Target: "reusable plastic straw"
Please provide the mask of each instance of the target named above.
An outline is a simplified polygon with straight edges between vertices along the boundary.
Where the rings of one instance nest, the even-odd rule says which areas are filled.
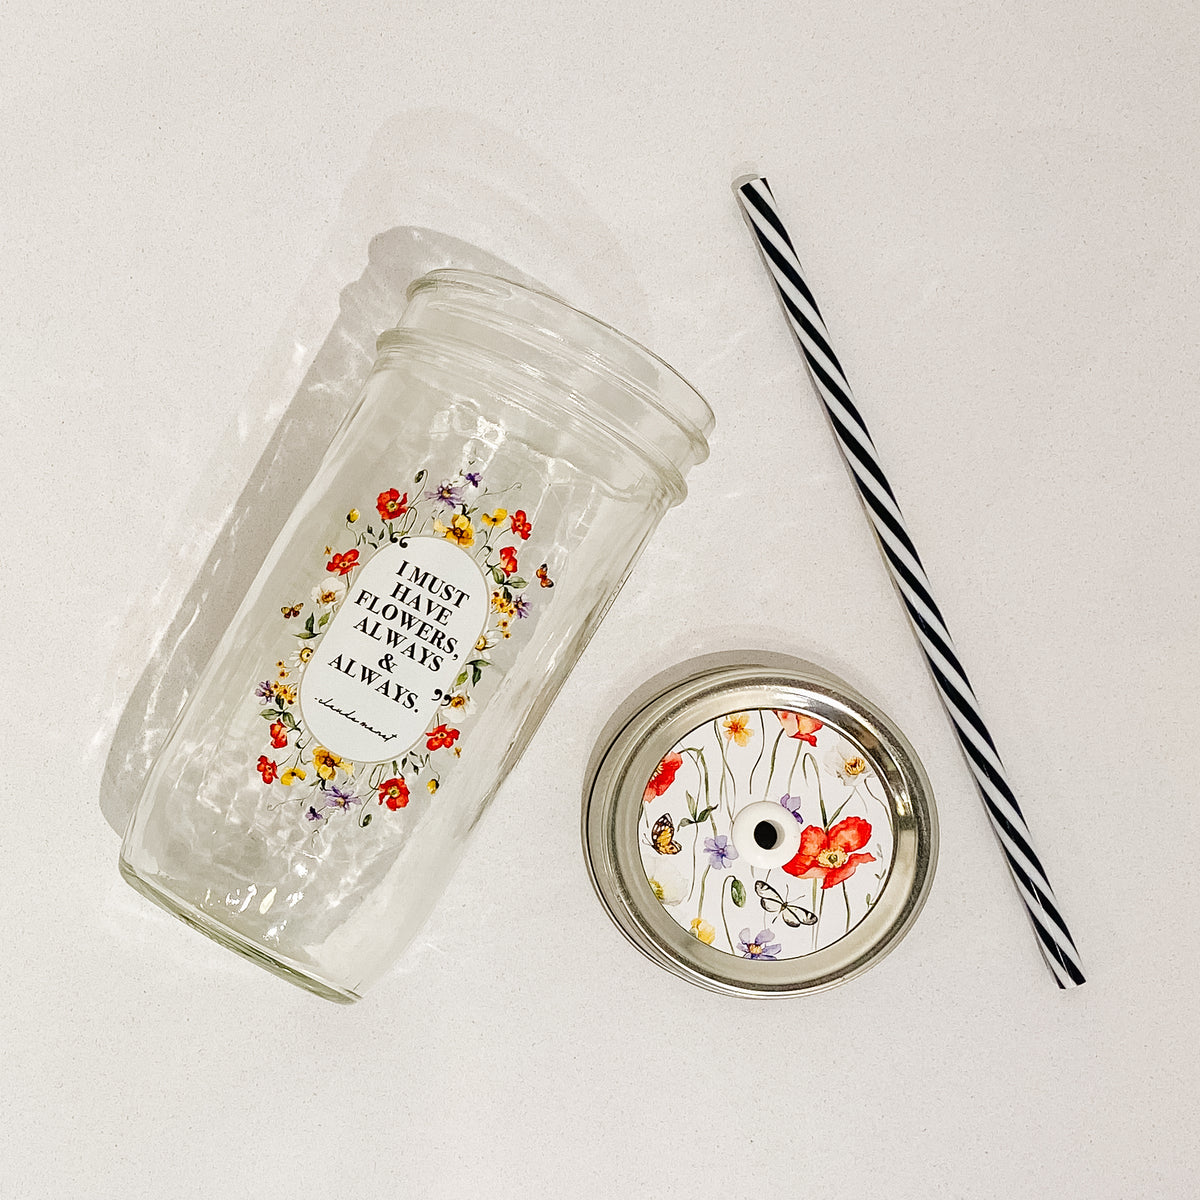
[[[853,477],[887,565],[950,718],[1038,940],[1039,947],[1059,986],[1066,989],[1085,982],[1078,953],[1062,916],[991,737],[979,713],[977,702],[929,586],[927,577],[840,364],[830,345],[828,333],[765,178],[747,175],[732,184],[769,271],[843,455]]]

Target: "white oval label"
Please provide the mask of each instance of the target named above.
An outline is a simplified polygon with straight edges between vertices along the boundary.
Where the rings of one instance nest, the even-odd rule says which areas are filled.
[[[363,764],[397,759],[420,739],[441,702],[450,694],[462,663],[483,631],[488,611],[489,588],[480,568],[466,552],[442,538],[408,537],[382,547],[361,569],[305,669],[298,694],[305,725],[317,741],[337,754]]]

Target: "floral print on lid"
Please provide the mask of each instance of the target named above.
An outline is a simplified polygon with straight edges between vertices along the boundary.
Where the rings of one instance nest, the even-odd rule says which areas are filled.
[[[673,920],[691,936],[721,952],[749,960],[770,961],[803,957],[839,940],[859,924],[876,902],[886,882],[893,854],[892,812],[884,784],[861,748],[837,729],[802,711],[754,709],[723,715],[688,732],[662,757],[645,786],[640,816],[642,864],[653,893]],[[734,821],[746,805],[772,802],[799,828],[798,847],[788,859],[770,868],[749,865],[733,839]]]

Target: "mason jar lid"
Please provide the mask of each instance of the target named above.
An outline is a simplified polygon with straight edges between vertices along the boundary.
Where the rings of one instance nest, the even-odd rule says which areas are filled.
[[[771,653],[751,651],[710,656],[681,665],[640,689],[611,720],[593,754],[583,798],[583,844],[590,877],[615,924],[637,948],[668,971],[707,989],[744,996],[793,995],[825,989],[856,976],[894,947],[914,921],[928,893],[937,855],[937,821],[929,782],[911,746],[889,718],[841,680],[808,662]]]

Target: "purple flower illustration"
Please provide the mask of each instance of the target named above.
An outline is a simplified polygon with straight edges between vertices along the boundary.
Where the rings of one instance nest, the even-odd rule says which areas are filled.
[[[517,595],[514,600],[514,612],[516,617],[520,619],[527,617],[532,607],[528,599],[523,595]]]
[[[724,869],[731,862],[739,857],[737,850],[730,844],[727,835],[718,835],[714,837],[706,838],[704,844],[704,852],[708,854],[711,867],[718,869]]]
[[[439,484],[437,488],[425,493],[426,499],[438,502],[450,508],[454,508],[462,503],[462,488],[447,480]]]
[[[324,793],[326,800],[325,808],[334,808],[344,810],[348,810],[351,805],[363,803],[361,799],[343,785],[335,785],[325,789]]]
[[[801,805],[801,801],[799,797],[794,797],[789,794],[784,794],[779,801],[780,805],[790,812],[797,821],[802,823],[802,819],[800,811]]]
[[[744,957],[763,960],[775,960],[782,948],[780,944],[772,942],[773,933],[767,928],[752,936],[751,931],[748,927],[740,931],[740,949]]]
[[[273,695],[273,682],[265,680],[259,683],[255,692],[255,697],[260,700],[266,701],[271,699]]]
[[[306,818],[310,821],[319,821],[324,820],[323,814],[318,810],[314,806],[310,805],[306,814]]]

